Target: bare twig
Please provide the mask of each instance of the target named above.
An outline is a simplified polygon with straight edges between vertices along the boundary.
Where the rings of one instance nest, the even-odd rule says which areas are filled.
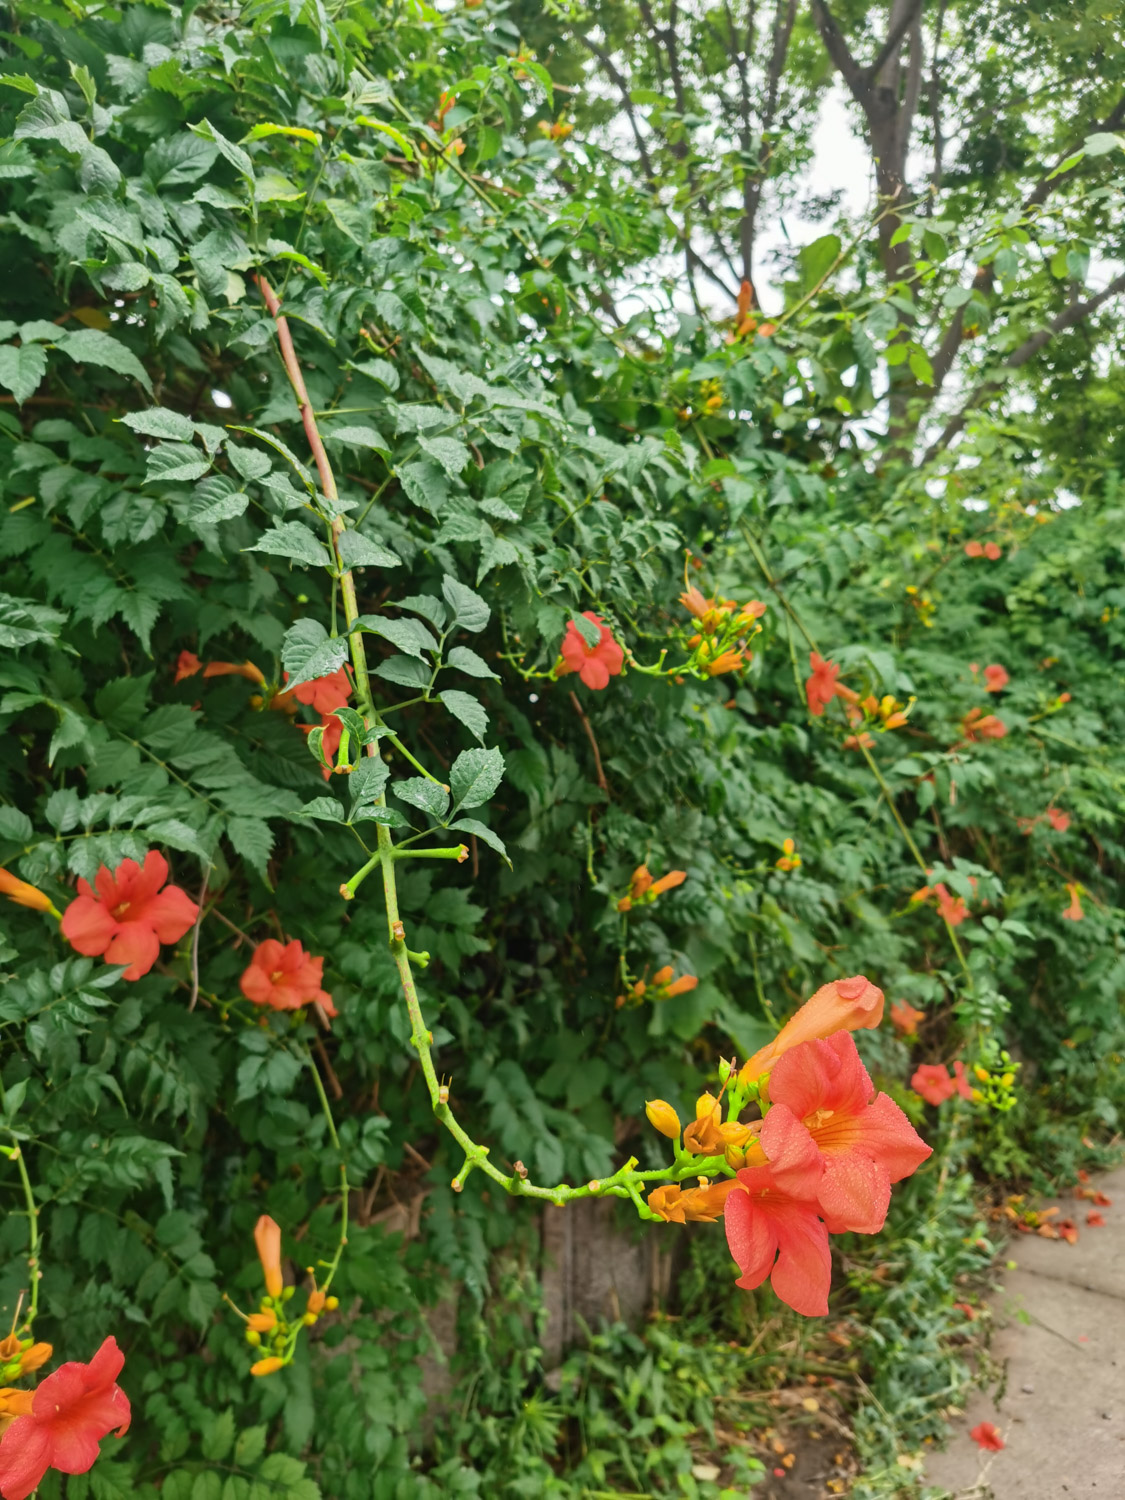
[[[1000,371],[1011,371],[1022,367],[1057,334],[1087,318],[1109,299],[1125,290],[1125,273],[1109,283],[1103,290],[1084,302],[1072,303],[1041,329],[1024,341],[1000,366]],[[979,384],[959,411],[949,419],[940,435],[926,452],[923,462],[927,463],[937,457],[964,428],[971,413],[989,397],[1004,386],[1003,375],[987,379]]]
[[[197,916],[194,926],[191,944],[191,991],[188,1009],[189,1013],[194,1010],[198,1001],[200,984],[199,977],[199,941],[205,902],[212,865],[208,862],[205,867],[203,878],[197,902]]]
[[[597,784],[608,798],[612,796],[605,775],[596,738],[590,722],[583,709],[575,693],[570,690],[569,697],[572,704],[581,721],[591,746],[595,763]]]

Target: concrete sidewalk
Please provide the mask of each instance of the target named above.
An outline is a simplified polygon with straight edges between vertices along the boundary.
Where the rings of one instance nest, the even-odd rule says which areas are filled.
[[[1104,1210],[1105,1228],[1086,1227],[1086,1214],[1094,1205],[1065,1196],[1059,1199],[1063,1217],[1072,1216],[1079,1230],[1078,1244],[1021,1235],[1012,1237],[1005,1258],[1017,1262],[1017,1270],[1000,1270],[998,1290],[989,1298],[996,1326],[991,1355],[1008,1369],[1000,1400],[975,1391],[944,1452],[933,1454],[926,1463],[926,1481],[960,1500],[1076,1500],[1125,1500],[1125,1167],[1094,1184],[1115,1201]],[[995,1423],[1007,1446],[999,1453],[982,1452],[968,1435],[981,1420]]]

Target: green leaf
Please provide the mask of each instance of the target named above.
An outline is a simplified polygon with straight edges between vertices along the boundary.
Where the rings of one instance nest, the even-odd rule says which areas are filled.
[[[241,1468],[249,1468],[256,1464],[264,1452],[268,1430],[265,1424],[243,1428],[239,1433],[235,1444],[234,1463]]]
[[[226,450],[228,458],[241,477],[246,480],[260,480],[269,474],[272,466],[269,457],[258,450],[228,443]]]
[[[125,413],[119,420],[135,432],[180,443],[192,443],[195,433],[195,424],[187,417],[176,411],[159,407],[140,412]]]
[[[372,541],[354,529],[345,529],[338,538],[337,547],[341,563],[348,569],[359,567],[373,566],[385,568],[400,566],[400,559],[390,550]]]
[[[473,677],[499,679],[484,660],[474,651],[464,646],[456,646],[449,651],[446,661],[447,666],[461,671]]]
[[[147,454],[146,484],[158,481],[165,483],[187,482],[202,478],[211,469],[211,460],[193,447],[184,444],[162,443]]]
[[[309,529],[300,522],[283,522],[276,524],[261,536],[258,542],[244,551],[259,551],[288,558],[308,566],[330,567],[331,559],[325,545],[319,541]]]
[[[841,253],[842,243],[837,235],[831,233],[825,235],[798,251],[797,258],[800,269],[800,295],[809,295],[826,276]]]
[[[25,845],[32,841],[34,832],[32,823],[25,813],[14,807],[0,805],[0,839],[21,845]]]
[[[347,818],[344,808],[337,800],[329,796],[321,796],[303,805],[297,815],[303,818],[309,818],[342,824],[347,822]]]
[[[447,826],[450,831],[462,831],[476,836],[497,852],[508,866],[512,869],[512,864],[502,840],[489,827],[474,819],[462,819]]]
[[[226,824],[225,833],[234,851],[245,859],[258,874],[266,885],[270,886],[267,868],[267,861],[273,846],[273,835],[268,823],[258,818],[234,816]]]
[[[391,453],[390,445],[374,427],[366,425],[345,425],[336,428],[325,430],[323,436],[325,443],[376,451],[385,455]]]
[[[443,690],[437,696],[444,706],[461,722],[467,727],[472,735],[482,742],[489,722],[487,713],[477,699],[466,693],[456,690]]]
[[[373,668],[373,675],[401,686],[418,690],[428,689],[431,678],[431,670],[424,661],[406,655],[395,655],[381,662]]]
[[[205,118],[199,124],[189,124],[188,128],[196,135],[206,141],[213,143],[227,160],[249,181],[253,176],[253,165],[251,159],[247,153],[224,136]]]
[[[288,675],[287,687],[292,688],[330,674],[338,670],[348,659],[348,637],[330,637],[322,624],[313,619],[301,619],[287,630],[283,639],[281,653],[283,666]]]
[[[322,139],[317,132],[307,128],[262,122],[255,125],[242,139],[240,145],[279,135],[283,135],[319,146]]]
[[[386,122],[362,114],[356,116],[355,123],[359,125],[385,135],[395,144],[408,161],[415,161],[415,152],[411,143],[403,133],[394,126]]]
[[[436,819],[443,818],[449,805],[449,795],[440,785],[425,778],[417,777],[392,783],[391,789],[399,799],[426,812]]]
[[[462,443],[450,436],[440,436],[432,438],[421,436],[419,440],[419,446],[422,451],[440,465],[449,479],[456,479],[471,460],[470,450]]]
[[[431,622],[438,631],[443,630],[447,617],[446,608],[442,601],[431,595],[413,595],[396,601],[396,607],[419,614]]]
[[[153,390],[147,373],[137,358],[122,342],[108,334],[94,329],[80,329],[62,333],[57,340],[57,347],[76,363],[92,365],[107,368],[117,373],[136,379],[150,396]]]
[[[457,808],[473,808],[487,803],[495,793],[504,775],[505,762],[502,753],[494,747],[487,750],[471,749],[460,753],[454,761],[450,773],[450,786]]]
[[[201,1451],[204,1458],[213,1462],[222,1462],[230,1452],[235,1440],[235,1422],[233,1412],[228,1408],[212,1419],[205,1425],[201,1444]]]
[[[230,430],[244,433],[258,438],[273,448],[288,462],[311,495],[316,494],[317,487],[312,475],[308,469],[297,457],[288,446],[273,434],[254,427],[231,424]]]
[[[1084,143],[1084,151],[1087,156],[1097,157],[1108,154],[1116,148],[1125,148],[1125,137],[1107,132],[1097,132],[1087,137]]]
[[[393,619],[381,616],[365,615],[359,618],[354,628],[360,628],[389,641],[404,653],[420,658],[426,653],[437,654],[438,644],[419,620],[407,619]]]
[[[0,346],[0,384],[14,396],[17,404],[21,406],[37,389],[46,373],[47,357],[43,348],[36,344],[24,344],[18,347],[9,344]]]
[[[444,575],[442,583],[442,591],[445,598],[453,612],[455,622],[464,629],[475,633],[484,629],[490,619],[490,607],[478,594],[450,575]]]

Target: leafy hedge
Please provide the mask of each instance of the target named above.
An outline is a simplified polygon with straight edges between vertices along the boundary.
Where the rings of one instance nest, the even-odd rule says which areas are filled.
[[[675,1363],[669,1408],[605,1418],[606,1452],[565,1436],[591,1407],[537,1395],[529,1185],[609,1178],[630,1153],[655,1172],[666,1154],[643,1120],[645,1100],[693,1101],[732,1051],[745,1058],[823,981],[863,972],[924,1019],[861,1038],[874,1077],[940,1147],[905,1197],[890,1294],[853,1272],[847,1303],[931,1361],[928,1395],[875,1387],[913,1435],[935,1427],[945,1326],[921,1317],[910,1277],[947,1308],[969,1218],[960,1152],[997,1175],[1063,1168],[1120,1121],[1122,551],[1116,473],[1070,510],[1018,487],[1019,447],[985,425],[981,504],[967,511],[957,474],[869,463],[825,393],[856,358],[842,331],[861,316],[882,359],[896,343],[890,289],[792,296],[802,312],[771,337],[686,314],[616,319],[606,293],[647,265],[664,231],[642,194],[613,196],[593,142],[568,177],[552,84],[505,15],[262,4],[242,14],[29,3],[3,40],[0,244],[6,269],[1,348],[0,861],[63,911],[100,870],[166,850],[174,881],[203,912],[138,981],[73,948],[43,912],[6,904],[0,919],[4,1219],[0,1306],[13,1309],[41,1262],[36,1329],[63,1358],[86,1358],[109,1333],[122,1345],[134,1426],[90,1474],[40,1492],[191,1498],[585,1493],[595,1483],[708,1495],[685,1443],[730,1375],[707,1363],[689,1400],[688,1344],[618,1345],[614,1358]],[[258,1297],[252,1230],[263,1212],[282,1223],[292,1264],[334,1267],[337,1298],[278,1376],[252,1382],[239,1307]],[[263,940],[299,941],[335,1011],[256,1011],[239,983]],[[431,1427],[416,1361],[432,1346],[425,1310],[455,1294],[462,1342],[451,1412]],[[742,661],[713,675],[718,642],[680,602],[688,590],[768,608],[729,638]],[[979,1097],[929,1115],[907,1084],[917,1065],[959,1058]],[[295,695],[357,660],[370,662],[378,733],[363,701],[323,710]],[[597,645],[588,615],[603,620],[625,662],[602,689],[557,671],[563,640],[578,660]],[[397,909],[379,896],[389,838],[429,830],[434,857],[397,863]],[[809,715],[810,653],[834,664],[851,696]],[[403,1245],[382,1212],[425,1192],[420,1236]],[[687,880],[623,911],[639,866]],[[769,1298],[722,1293],[722,1316],[742,1330]],[[671,1434],[643,1476],[629,1456],[657,1430]],[[610,1390],[596,1341],[577,1384]],[[268,303],[275,290],[295,349],[289,364]],[[918,1245],[907,1210],[953,1237]],[[730,1285],[720,1234],[706,1283]]]

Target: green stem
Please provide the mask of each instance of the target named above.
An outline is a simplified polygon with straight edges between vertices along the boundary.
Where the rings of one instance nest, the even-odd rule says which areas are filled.
[[[674,1180],[703,1170],[695,1161],[690,1172],[679,1165],[638,1174],[634,1158],[608,1178],[576,1188],[564,1183],[549,1187],[538,1186],[519,1173],[505,1174],[488,1159],[488,1148],[474,1141],[460,1124],[447,1102],[448,1090],[439,1083],[432,1057],[433,1038],[424,1021],[398,902],[395,865],[399,854],[388,826],[378,824],[376,856],[341,889],[352,889],[377,865],[381,868],[389,941],[411,1024],[411,1044],[415,1048],[434,1114],[465,1153],[465,1163],[452,1183],[458,1191],[471,1170],[479,1170],[514,1196],[525,1196],[561,1205],[579,1198],[605,1195],[634,1196],[641,1181]],[[296,399],[323,492],[329,500],[337,499],[337,488],[296,355],[288,325],[272,287],[260,274],[256,281],[277,328],[281,357]],[[339,558],[339,539],[347,524],[339,515],[332,521],[332,539],[361,715],[368,730],[381,722],[372,698],[368,668],[361,631],[355,628],[360,615],[353,576]],[[329,1274],[334,1276],[346,1239],[347,1217],[346,1173],[342,1164],[342,1237]],[[323,1085],[314,1066],[314,1078],[335,1146],[339,1145]],[[428,780],[437,781],[393,734],[389,740]],[[431,857],[452,858],[460,851],[446,850],[429,852]],[[366,746],[369,756],[378,753],[375,742]],[[378,805],[386,806],[385,793],[380,794]]]
[[[40,1239],[38,1227],[39,1210],[35,1200],[20,1140],[15,1132],[8,1130],[15,1147],[10,1158],[16,1163],[22,1186],[29,1229],[29,1242],[27,1262],[29,1271],[29,1303],[24,1325],[30,1332],[38,1312],[39,1284],[41,1276],[39,1251]],[[0,1084],[0,1106],[6,1111],[6,1097]]]

